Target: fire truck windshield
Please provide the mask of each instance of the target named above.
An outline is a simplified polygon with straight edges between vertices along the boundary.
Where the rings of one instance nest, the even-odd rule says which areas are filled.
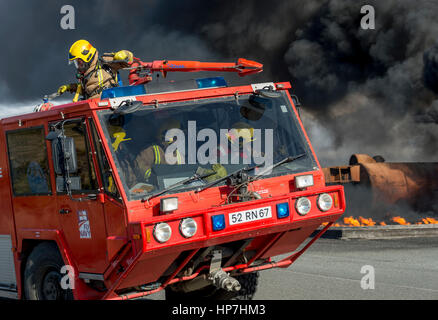
[[[241,95],[237,100],[233,98],[220,98],[164,104],[158,108],[147,106],[141,107],[136,111],[125,114],[116,114],[109,110],[99,111],[99,117],[116,166],[129,200],[137,200],[171,187],[171,192],[178,192],[203,186],[245,166],[259,166],[250,174],[257,175],[261,173],[269,177],[313,170],[316,164],[294,112],[285,93],[278,97],[270,98],[254,95]],[[292,157],[305,154],[295,161],[283,164],[270,170],[273,164],[287,157]],[[188,179],[202,175],[203,179]]]

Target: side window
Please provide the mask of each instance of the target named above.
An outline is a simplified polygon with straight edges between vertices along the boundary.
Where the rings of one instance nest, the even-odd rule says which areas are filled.
[[[42,127],[29,128],[11,131],[6,133],[7,138],[8,152],[11,171],[12,188],[15,196],[36,195],[46,195],[51,194],[51,190],[49,170],[44,128]]]
[[[72,182],[72,191],[90,192],[94,192],[98,189],[95,169],[93,163],[85,125],[82,121],[77,121],[64,124],[65,137],[73,138],[76,151],[77,165],[77,170],[69,175]],[[64,191],[64,181],[63,176],[58,174],[56,178],[57,190],[60,192]]]
[[[117,200],[121,200],[120,194],[115,183],[114,174],[113,176],[112,170],[107,159],[102,146],[102,142],[98,135],[95,125],[91,118],[89,121],[91,127],[91,131],[93,136],[93,140],[96,151],[103,183],[105,192]]]

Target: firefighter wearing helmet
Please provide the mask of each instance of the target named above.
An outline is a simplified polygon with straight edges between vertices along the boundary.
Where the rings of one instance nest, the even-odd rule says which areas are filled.
[[[76,101],[80,93],[85,99],[99,98],[103,90],[109,88],[118,86],[119,80],[118,71],[129,66],[133,60],[133,54],[129,51],[123,50],[113,53],[104,53],[101,58],[96,48],[91,45],[87,40],[77,40],[71,47],[69,51],[69,64],[74,64],[77,71],[76,76],[79,83],[68,84],[60,86],[58,90],[58,94],[62,94],[65,92],[76,93],[74,101]]]
[[[232,127],[226,135],[230,145],[220,145],[218,152],[220,156],[226,156],[230,155],[234,150],[238,151],[239,155],[239,159],[244,159],[249,163],[251,159],[252,153],[255,153],[251,149],[251,142],[255,141],[254,134],[254,128],[248,124],[243,122],[237,122],[232,125]]]
[[[124,142],[133,140],[132,138],[127,136],[127,134],[123,128],[119,126],[111,126],[109,129],[112,142],[112,146],[118,157],[121,166],[126,175],[128,186],[131,187],[137,183],[142,182],[148,182],[151,175],[153,165],[166,164],[165,151],[167,147],[175,141],[171,140],[166,140],[165,137],[167,131],[175,128],[180,129],[180,123],[175,120],[166,120],[159,128],[155,137],[156,138],[156,142],[140,152],[135,158],[133,158],[131,152],[128,151]],[[176,164],[183,164],[184,162],[182,156],[176,148],[174,155],[176,158]]]
[[[175,141],[171,138],[166,140],[166,131],[173,129],[180,129],[180,125],[179,121],[172,119],[164,121],[160,126],[157,132],[156,139],[157,143],[150,146],[140,153],[137,158],[139,164],[144,172],[144,178],[147,182],[151,174],[152,167],[155,165],[166,164],[165,152],[166,148]],[[176,164],[183,164],[184,160],[177,148],[173,155],[176,159]]]

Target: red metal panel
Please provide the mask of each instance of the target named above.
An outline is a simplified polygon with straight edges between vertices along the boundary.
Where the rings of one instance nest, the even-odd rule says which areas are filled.
[[[306,240],[315,229],[319,227],[319,224],[315,225],[312,225],[293,230],[286,232],[261,256],[261,259],[264,259],[282,254],[296,250],[302,242]]]
[[[135,264],[134,268],[128,273],[126,277],[117,288],[118,289],[129,288],[127,287],[137,286],[155,281],[161,276],[179,255],[179,252],[169,254],[165,255],[155,255],[150,257],[146,260],[142,260]]]

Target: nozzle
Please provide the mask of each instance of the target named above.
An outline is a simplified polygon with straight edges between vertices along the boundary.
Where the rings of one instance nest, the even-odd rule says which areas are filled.
[[[239,71],[238,70],[238,75],[240,76],[244,76],[256,73],[262,72],[263,70],[263,64],[253,61],[242,58],[239,58],[237,63]]]

